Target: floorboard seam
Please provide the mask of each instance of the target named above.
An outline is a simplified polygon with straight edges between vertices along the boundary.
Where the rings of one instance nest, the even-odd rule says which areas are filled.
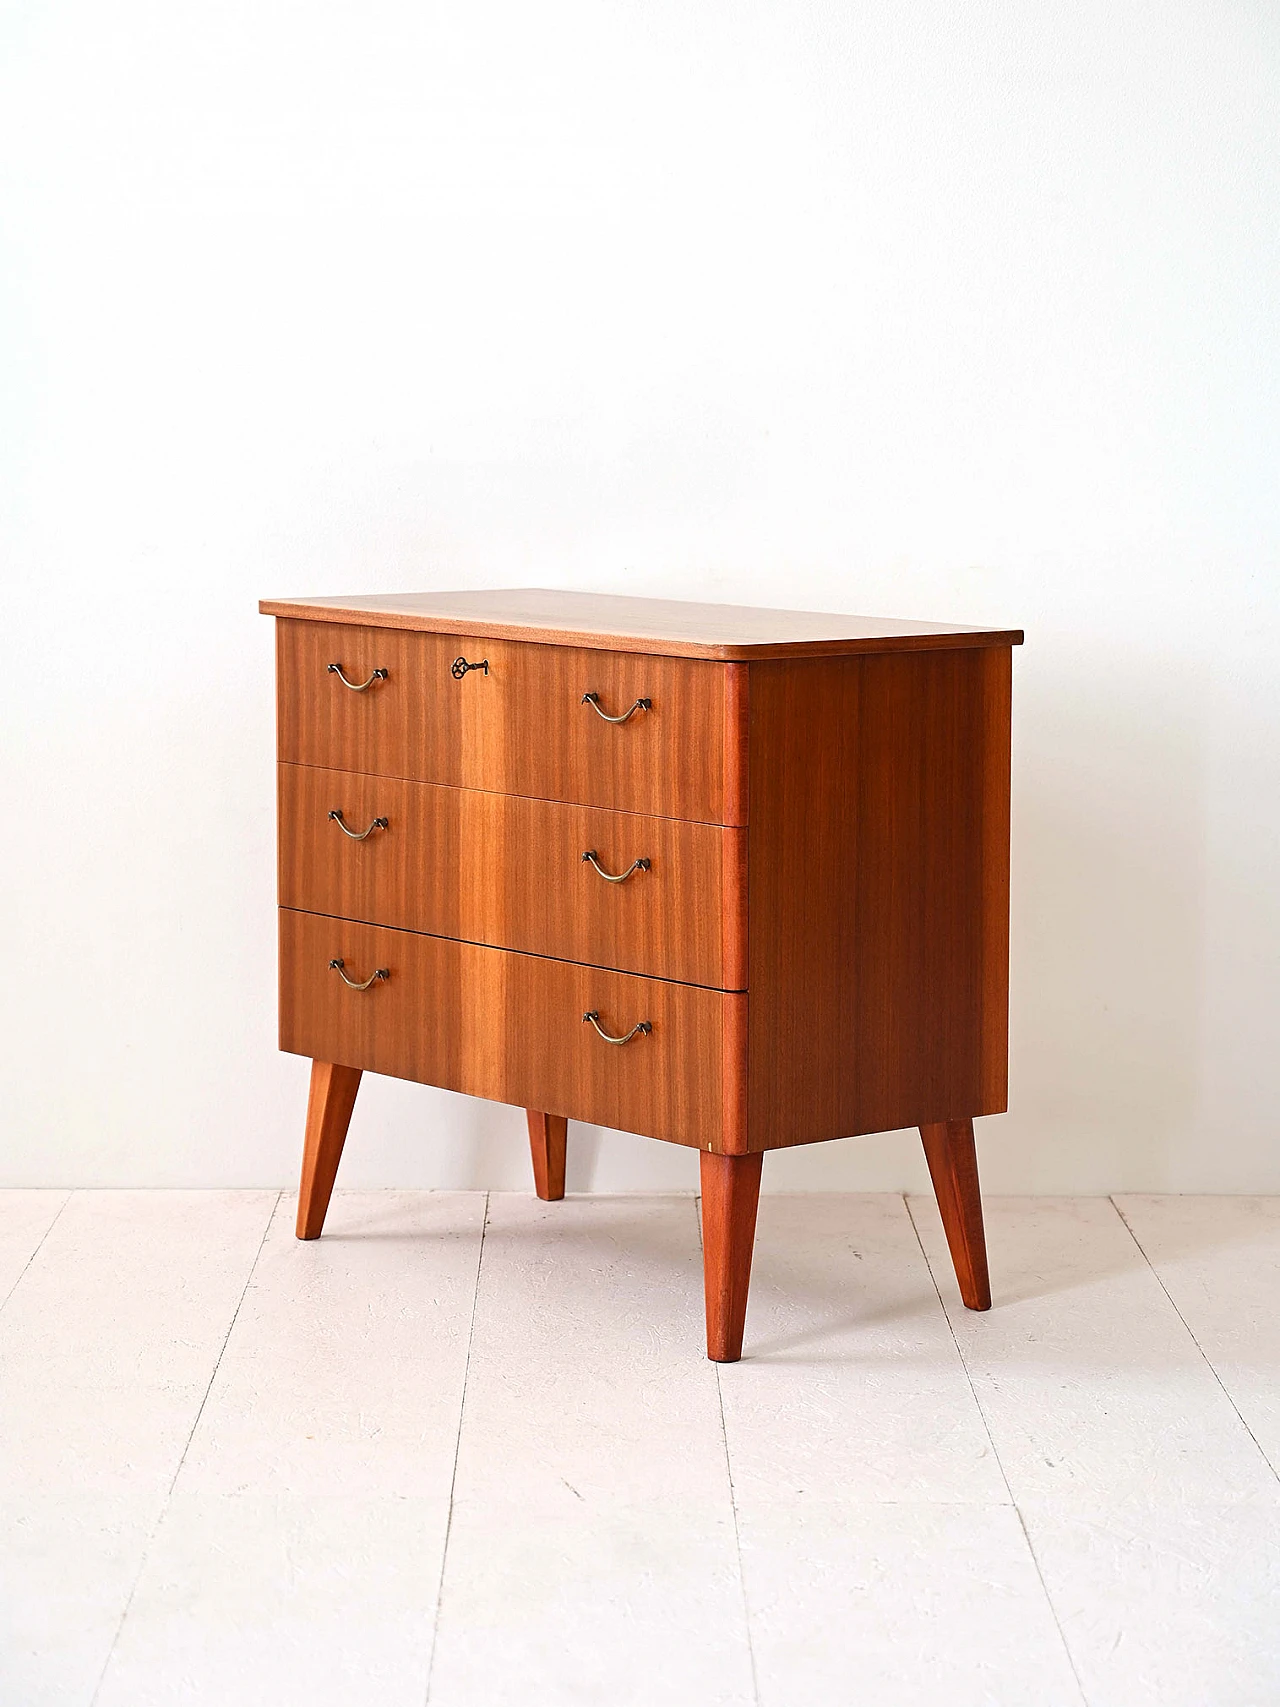
[[[1137,1233],[1127,1219],[1122,1209],[1113,1196],[1108,1199],[1155,1279],[1235,1414],[1273,1476],[1280,1481],[1280,1470],[1271,1460],[1237,1405],[1211,1360],[1165,1284],[1159,1272],[1146,1252]]]
[[[0,1311],[5,1307],[31,1266],[73,1195],[73,1191],[68,1190],[48,1226],[40,1238],[27,1261],[0,1303]]]
[[[144,1546],[138,1568],[107,1652],[88,1707],[94,1707],[98,1700],[114,1653],[150,1556],[151,1549],[164,1519],[177,1481],[209,1397],[224,1355],[283,1195],[282,1190],[277,1192],[266,1217],[263,1232],[218,1351],[210,1376],[182,1450],[179,1460]]]
[[[486,1191],[478,1253],[459,1407],[455,1452],[451,1474],[445,1527],[424,1699],[424,1707],[429,1703],[433,1684],[449,1544],[450,1540],[470,1363],[473,1343],[484,1247],[489,1218],[490,1193]]]
[[[1088,1699],[1067,1638],[1049,1590],[1024,1517],[1013,1491],[993,1436],[988,1418],[976,1390],[961,1347],[913,1214],[909,1198],[904,1192],[902,1200],[945,1319],[963,1372],[994,1458],[1009,1496],[1010,1503],[1017,1517],[1038,1579],[1083,1704],[1089,1707]]]
[[[725,1419],[720,1364],[713,1364],[716,1385],[728,1483],[730,1493],[736,1555],[752,1689],[752,1697],[755,1707],[760,1707],[760,1694],[744,1569],[738,1511]],[[701,1194],[694,1194],[695,1222],[700,1248],[702,1250],[701,1221]]]
[[[719,1366],[715,1365],[715,1375],[727,1475],[730,1494],[736,1555],[753,1698],[756,1707],[760,1707],[760,1696],[742,1551],[737,1502],[725,1423],[723,1397]]]

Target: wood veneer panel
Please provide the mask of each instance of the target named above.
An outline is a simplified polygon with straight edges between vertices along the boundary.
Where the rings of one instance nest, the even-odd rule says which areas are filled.
[[[687,659],[520,643],[470,636],[283,620],[277,623],[278,753],[280,760],[715,823],[730,822],[725,810],[725,667]],[[618,716],[642,698],[651,704],[623,723],[608,723],[582,700],[585,693],[596,693],[604,710]],[[353,682],[363,682],[377,669],[388,673],[365,692],[351,691],[327,666],[335,661]],[[455,679],[450,668],[458,657],[489,666]]]
[[[1021,631],[981,629],[950,624],[654,599],[553,589],[488,589],[347,597],[262,600],[259,609],[267,614],[316,622],[368,626],[709,659],[751,659],[1016,644],[1022,641]]]
[[[727,831],[722,845],[722,985],[731,989],[745,988],[748,980],[748,840],[745,828]],[[746,665],[733,663],[723,666],[725,698],[724,727],[724,816],[727,824],[744,827],[749,821],[749,671]],[[741,1050],[745,1064],[745,1037]]]
[[[280,909],[280,1047],[286,1051],[697,1147],[719,1150],[724,1146],[724,1034],[747,997],[439,938]],[[598,1010],[601,1024],[616,1036],[645,1019],[653,1031],[621,1047],[604,1042],[581,1016]],[[390,974],[363,993],[348,988],[328,962],[343,958],[347,975],[360,982],[381,968]]]
[[[279,901],[284,906],[716,987],[741,988],[744,983],[745,830],[568,805],[555,802],[283,763],[279,768]],[[590,849],[614,876],[646,858],[651,864],[621,882],[608,882],[581,856]],[[388,822],[359,842],[328,817],[336,809],[351,830],[362,832],[379,817]]]
[[[749,668],[743,664],[731,663],[724,665],[721,672],[724,691],[723,751],[724,773],[723,793],[724,823],[743,826],[748,822],[749,780]]]
[[[751,667],[748,1129],[751,1150],[996,1113],[1005,1109],[1007,1076],[1009,693],[1011,653],[1002,648],[851,659],[756,664]]]

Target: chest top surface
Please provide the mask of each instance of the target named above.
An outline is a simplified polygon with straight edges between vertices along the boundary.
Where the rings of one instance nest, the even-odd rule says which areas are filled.
[[[262,600],[263,614],[303,620],[419,631],[716,660],[814,657],[1014,645],[1023,642],[1021,630],[976,628],[953,624],[657,599],[544,588],[522,588]]]

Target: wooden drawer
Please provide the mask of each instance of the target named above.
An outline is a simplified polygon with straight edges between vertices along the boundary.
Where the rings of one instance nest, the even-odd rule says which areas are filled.
[[[279,899],[282,906],[721,988],[745,986],[745,830],[284,763],[279,766]],[[582,856],[589,849],[610,874],[625,872],[639,858],[651,863],[622,882],[608,882]],[[348,832],[363,833],[378,819],[386,822],[358,841]]]
[[[444,939],[280,909],[280,1048],[317,1059],[418,1081],[495,1100],[715,1151],[746,1146],[739,1112],[746,997]],[[646,1020],[653,1029],[621,1047],[604,1041],[582,1015],[597,1011],[601,1025],[617,1035]],[[362,991],[350,989],[329,962],[342,958],[346,975],[360,982],[381,968],[390,975]]]
[[[277,622],[278,757],[286,761],[714,823],[743,823],[745,738],[737,698],[745,680],[745,667],[677,658],[284,619]],[[602,710],[617,717],[642,698],[651,702],[624,722],[609,723],[583,698],[596,693]],[[455,678],[451,669],[458,658],[488,665]],[[348,687],[330,666],[336,663],[354,685],[386,671],[361,692]]]

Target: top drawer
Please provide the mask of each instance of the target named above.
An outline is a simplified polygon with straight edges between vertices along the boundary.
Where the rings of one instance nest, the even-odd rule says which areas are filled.
[[[685,659],[369,627],[277,619],[278,754],[284,761],[715,823],[739,824],[745,820],[739,756],[746,748],[738,697],[746,666]],[[648,702],[622,721],[606,721],[624,716],[637,701]],[[488,666],[461,672],[461,662]]]

